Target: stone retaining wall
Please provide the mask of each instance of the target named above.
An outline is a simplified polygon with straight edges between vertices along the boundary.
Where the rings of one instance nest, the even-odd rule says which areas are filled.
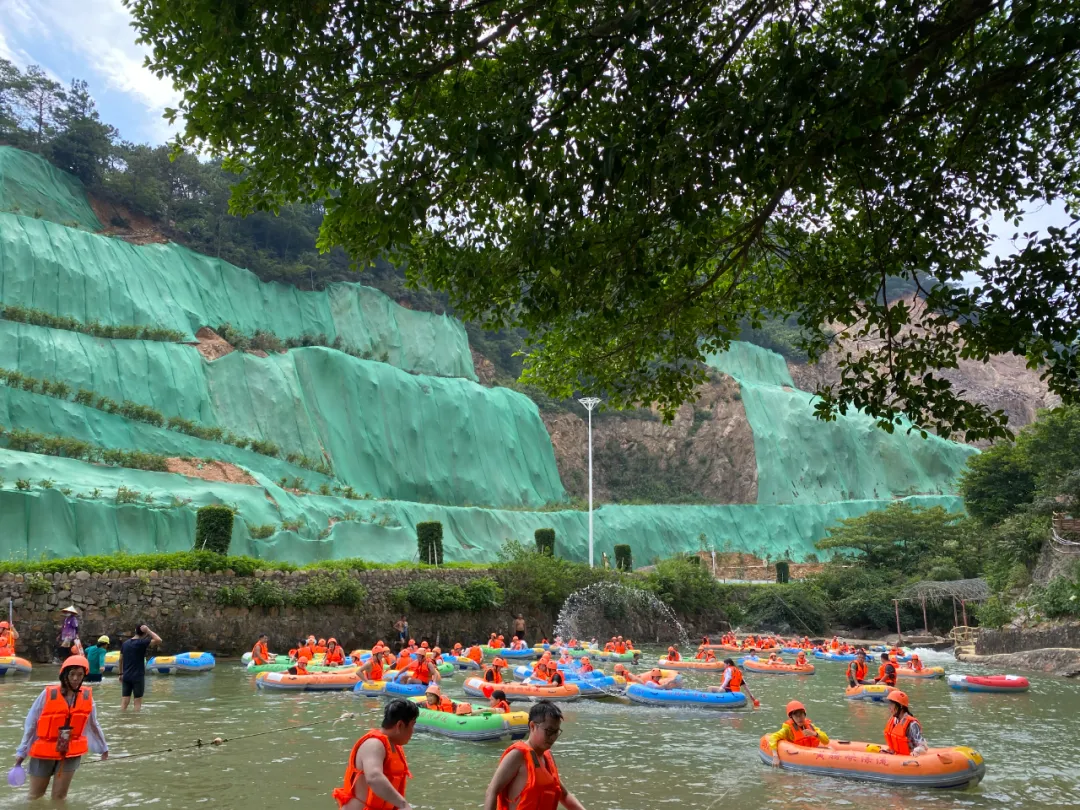
[[[976,641],[975,650],[978,655],[988,655],[1010,653],[1049,648],[1080,648],[1080,623],[1070,623],[1044,628],[992,630],[982,630]]]
[[[116,642],[131,635],[137,623],[146,623],[163,638],[162,652],[202,650],[222,655],[237,655],[250,650],[260,632],[269,633],[271,650],[288,650],[302,636],[336,637],[346,649],[369,646],[379,638],[390,642],[399,613],[390,603],[390,593],[417,578],[436,579],[444,583],[462,585],[472,579],[491,575],[491,571],[450,569],[421,572],[393,569],[349,572],[367,589],[367,603],[355,609],[336,606],[266,608],[221,606],[214,600],[221,587],[243,585],[249,589],[258,580],[272,580],[288,591],[296,591],[318,572],[258,572],[252,577],[239,577],[230,572],[208,574],[188,571],[148,571],[38,575],[5,574],[0,580],[0,600],[13,599],[15,625],[21,636],[17,646],[18,654],[43,663],[53,658],[63,617],[61,609],[72,604],[80,610],[80,637],[85,645],[104,633]],[[507,604],[504,608],[472,613],[409,614],[411,635],[440,643],[485,639],[492,630],[511,636],[516,607]],[[523,611],[531,640],[552,633],[554,615]]]

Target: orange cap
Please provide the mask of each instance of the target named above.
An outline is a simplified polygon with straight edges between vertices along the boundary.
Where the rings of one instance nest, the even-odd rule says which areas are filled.
[[[796,711],[806,711],[805,706],[800,702],[796,700],[792,700],[787,704],[786,709],[786,713],[789,715]]]
[[[909,708],[909,701],[908,696],[903,692],[895,689],[888,694],[887,699],[889,701],[900,705],[906,708]]]
[[[507,663],[504,659],[500,657],[496,657],[491,665],[494,667],[508,667]]]

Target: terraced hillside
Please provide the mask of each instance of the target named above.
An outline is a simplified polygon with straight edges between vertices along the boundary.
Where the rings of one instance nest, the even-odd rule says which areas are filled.
[[[262,282],[245,270],[172,244],[134,245],[106,235],[77,182],[31,154],[0,146],[0,420],[6,449],[0,449],[0,553],[2,557],[181,550],[191,547],[196,506],[222,501],[238,508],[232,551],[298,562],[346,556],[388,561],[413,558],[417,521],[442,520],[448,559],[490,560],[508,537],[528,541],[538,527],[555,527],[563,556],[586,558],[587,514],[568,508],[550,434],[532,400],[509,389],[478,385],[464,328],[452,318],[405,309],[374,289],[346,282],[315,292]],[[796,390],[780,356],[738,343],[713,365],[733,379],[739,394],[713,406],[740,429],[716,435],[710,452],[739,465],[736,488],[716,505],[605,505],[595,513],[597,554],[627,541],[639,562],[702,546],[803,557],[828,524],[901,496],[960,508],[951,487],[971,448],[933,438],[883,434],[859,416],[826,425],[813,420],[809,394]],[[251,338],[247,351],[213,352],[198,344],[208,328]],[[742,437],[738,453],[728,453],[737,434]]]

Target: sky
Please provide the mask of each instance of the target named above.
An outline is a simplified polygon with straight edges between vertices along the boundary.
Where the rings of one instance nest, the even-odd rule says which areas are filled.
[[[66,86],[74,78],[85,79],[98,106],[102,120],[118,128],[124,139],[140,143],[160,144],[168,140],[177,128],[167,124],[162,117],[164,107],[177,105],[180,95],[167,80],[159,79],[142,65],[149,49],[135,43],[136,35],[130,24],[130,15],[119,0],[0,0],[0,56],[23,68],[36,63]],[[1044,206],[1030,211],[1019,229],[995,215],[991,220],[991,230],[997,236],[993,253],[1004,255],[1014,252],[1011,236],[1018,231],[1042,230],[1049,225],[1063,225],[1069,220],[1062,206]],[[965,283],[974,283],[974,276]]]
[[[86,80],[104,121],[117,127],[126,140],[158,144],[167,141],[174,131],[161,117],[165,106],[175,106],[181,96],[168,81],[159,79],[142,65],[149,49],[135,43],[136,33],[130,26],[130,15],[119,0],[0,0],[0,56],[24,69],[31,64],[39,65],[56,80],[67,86],[74,77]]]

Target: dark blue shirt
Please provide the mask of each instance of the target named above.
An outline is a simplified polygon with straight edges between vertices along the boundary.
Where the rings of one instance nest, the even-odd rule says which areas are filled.
[[[122,672],[122,679],[126,681],[137,681],[144,678],[145,670],[146,652],[151,642],[152,638],[148,635],[144,637],[135,637],[124,642],[121,648]]]

